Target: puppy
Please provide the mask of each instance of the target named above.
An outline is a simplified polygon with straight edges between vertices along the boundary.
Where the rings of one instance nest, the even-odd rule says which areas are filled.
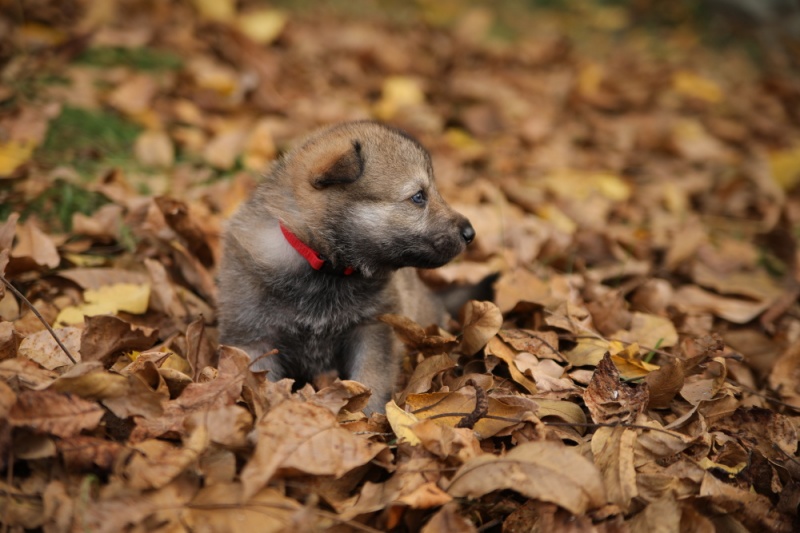
[[[436,268],[450,261],[472,241],[476,234],[468,219],[449,208],[436,189],[430,155],[416,140],[401,131],[372,121],[343,123],[317,132],[283,157],[231,219],[225,230],[219,280],[220,342],[245,349],[254,360],[275,349],[278,353],[260,358],[253,365],[254,370],[268,370],[269,379],[293,378],[298,387],[322,374],[335,373],[339,378],[357,380],[373,389],[367,410],[381,412],[393,392],[403,348],[389,326],[375,320],[384,313],[402,314],[424,325],[443,322],[445,315],[444,305],[420,281],[414,268]]]

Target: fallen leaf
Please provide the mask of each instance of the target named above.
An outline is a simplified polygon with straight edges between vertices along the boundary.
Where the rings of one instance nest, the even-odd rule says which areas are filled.
[[[16,232],[17,242],[11,251],[11,258],[31,258],[37,265],[50,268],[56,268],[60,263],[61,259],[56,247],[51,238],[44,233],[38,226],[33,218],[28,218]]]
[[[462,309],[463,321],[463,331],[460,351],[466,355],[473,355],[485,346],[498,332],[502,326],[503,318],[499,308],[491,302],[486,301],[482,302],[472,300],[468,302]]]
[[[285,401],[272,409],[256,424],[255,431],[258,439],[252,459],[246,464],[241,474],[245,499],[256,493],[280,470],[288,472],[294,471],[315,475],[332,475],[338,477],[369,461],[382,450],[384,446],[352,434],[339,426],[335,416],[329,410],[312,404],[289,401]],[[303,425],[296,424],[296,420],[303,420]]]
[[[21,342],[17,353],[19,357],[23,357],[31,360],[50,370],[74,364],[55,340],[48,330],[43,330],[26,336]],[[82,358],[80,347],[81,330],[73,327],[54,329],[55,334],[76,361],[80,362]]]
[[[80,348],[83,361],[100,361],[106,364],[110,363],[112,357],[122,352],[134,350],[144,350],[152,347],[158,338],[157,331],[150,328],[136,326],[116,317],[108,315],[86,317],[85,326],[81,335]]]
[[[15,427],[27,427],[39,432],[48,433],[61,437],[69,437],[74,436],[86,429],[94,429],[99,423],[105,412],[96,402],[84,400],[72,394],[64,394],[52,391],[22,391],[18,396],[16,401],[9,414],[9,420]]]
[[[551,441],[521,443],[501,457],[485,454],[468,462],[457,471],[447,486],[447,492],[454,497],[477,498],[495,490],[510,489],[531,498],[554,503],[575,514],[582,514],[588,510],[602,506],[607,502],[601,474],[595,465],[573,449]]]
[[[517,367],[515,363],[516,353],[507,345],[497,337],[492,337],[486,347],[486,354],[497,357],[505,362],[514,381],[522,386],[529,392],[533,394],[537,393],[538,389],[535,382],[529,378],[522,372]]]
[[[602,474],[608,496],[608,500],[626,510],[630,507],[632,500],[638,496],[638,491],[636,483],[636,473],[634,461],[634,446],[637,436],[634,430],[617,427],[613,428],[605,427],[599,427],[592,437],[591,445],[594,462]]]
[[[260,9],[253,10],[240,14],[236,22],[239,29],[242,33],[258,44],[265,45],[270,43],[277,39],[283,30],[288,19],[287,14],[281,11],[272,9]]]
[[[419,437],[413,432],[412,427],[420,421],[415,415],[404,410],[397,405],[393,400],[386,404],[386,413],[387,419],[394,433],[400,441],[406,442],[413,446],[421,443]]]
[[[584,400],[594,422],[599,423],[622,423],[635,421],[640,413],[646,409],[649,399],[649,392],[646,384],[634,385],[621,382],[619,372],[612,362],[610,356],[606,355],[598,364],[591,381],[584,394]]]
[[[125,283],[116,283],[118,284],[104,286],[97,289],[87,289],[84,293],[84,304],[77,306],[69,306],[61,310],[56,321],[65,324],[74,324],[83,322],[85,317],[95,317],[99,315],[115,314],[122,311],[134,314],[142,314],[146,312],[150,296],[150,284],[137,285]]]

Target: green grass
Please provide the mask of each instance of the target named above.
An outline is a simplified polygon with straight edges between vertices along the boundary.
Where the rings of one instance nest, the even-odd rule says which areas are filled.
[[[25,206],[20,213],[23,219],[35,213],[49,228],[56,228],[69,232],[72,228],[72,215],[79,212],[89,216],[100,207],[108,203],[108,199],[100,193],[89,191],[73,184],[58,180],[49,188]]]
[[[63,164],[73,165],[81,175],[92,177],[99,169],[115,166],[129,166],[136,163],[132,157],[134,141],[142,129],[138,126],[125,120],[118,115],[107,111],[95,111],[66,106],[58,117],[51,122],[46,139],[34,155],[34,159],[43,166],[51,168]]]
[[[157,50],[150,48],[95,47],[86,50],[75,59],[76,63],[105,68],[120,66],[127,66],[138,70],[149,71],[176,70],[182,67],[183,62],[181,58],[172,52]]]

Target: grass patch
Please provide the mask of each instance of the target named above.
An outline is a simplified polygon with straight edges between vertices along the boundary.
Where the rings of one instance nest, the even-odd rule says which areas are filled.
[[[72,215],[79,212],[89,216],[100,207],[110,202],[104,195],[84,189],[79,186],[59,180],[24,207],[21,213],[22,219],[34,214],[51,228],[58,228],[66,232],[72,231]]]
[[[75,59],[76,63],[97,67],[107,68],[119,66],[128,66],[137,70],[150,71],[176,70],[182,67],[183,63],[182,59],[174,53],[145,47],[139,48],[101,47],[89,48]]]
[[[94,111],[66,106],[58,117],[51,122],[46,139],[34,156],[36,161],[46,167],[53,167],[60,164],[71,164],[82,174],[91,176],[102,167],[121,166],[129,167],[132,163],[132,150],[134,142],[141,130],[140,127],[123,119],[119,115],[105,111]]]

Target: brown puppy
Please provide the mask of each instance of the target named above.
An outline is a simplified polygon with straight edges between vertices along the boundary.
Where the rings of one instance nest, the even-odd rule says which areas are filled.
[[[362,382],[374,391],[367,410],[382,412],[395,384],[402,347],[388,326],[374,319],[384,313],[403,314],[421,324],[441,323],[445,315],[443,305],[419,280],[413,267],[434,268],[445,264],[462,252],[476,234],[467,219],[449,208],[435,187],[430,155],[416,140],[396,129],[372,122],[351,122],[321,130],[284,156],[229,222],[224,238],[223,260],[221,264],[219,300],[221,342],[240,347],[256,358],[276,348],[278,353],[256,361],[254,370],[269,370],[269,379],[294,378],[298,387],[324,373],[334,372],[341,378]]]

